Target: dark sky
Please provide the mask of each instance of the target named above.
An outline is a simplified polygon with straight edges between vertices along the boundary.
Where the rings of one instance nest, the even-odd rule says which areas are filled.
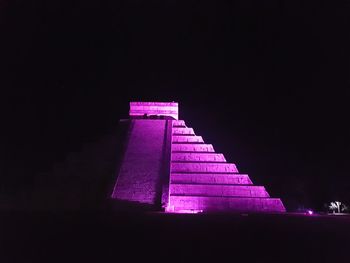
[[[265,185],[271,194],[286,199],[291,208],[301,205],[322,208],[323,203],[337,199],[350,203],[350,183],[348,165],[350,152],[349,129],[350,7],[346,1],[253,1],[249,0],[233,1],[107,1],[38,1],[17,0],[0,2],[0,49],[2,133],[1,141],[1,174],[4,179],[3,189],[15,191],[35,178],[39,172],[49,171],[54,163],[62,161],[70,151],[79,151],[84,143],[97,140],[128,114],[129,100],[152,101],[179,101],[181,117],[230,161],[236,162],[241,172],[249,173],[254,183]]]

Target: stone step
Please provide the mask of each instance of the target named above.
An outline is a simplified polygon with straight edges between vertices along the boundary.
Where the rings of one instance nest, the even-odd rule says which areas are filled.
[[[170,186],[170,195],[174,195],[197,196],[206,196],[229,197],[269,197],[268,193],[263,186],[256,186],[234,185],[216,185],[210,184],[212,185],[200,184],[173,184],[173,182]]]
[[[219,153],[195,153],[189,152],[181,153],[173,152],[171,156],[171,161],[176,162],[180,161],[181,162],[226,162],[226,159],[225,159],[223,154]]]
[[[200,136],[183,136],[176,135],[172,136],[172,143],[204,143],[204,141],[202,137]]]
[[[173,123],[173,127],[186,127],[185,121],[183,120],[174,120]]]
[[[215,152],[212,144],[192,144],[186,143],[188,144],[172,144],[172,152]]]
[[[280,212],[284,212],[286,211],[280,199],[276,198],[262,198],[240,197],[216,197],[194,196],[170,196],[169,205],[166,211],[173,212],[197,211],[214,212]]]
[[[193,128],[183,127],[173,127],[172,130],[173,135],[195,135]]]
[[[221,173],[217,174],[213,173],[209,174],[203,173],[172,173],[171,176],[171,183],[180,183],[187,184],[185,183],[194,184],[227,184],[246,185],[250,185],[253,183],[252,182],[247,174],[237,174]]]
[[[198,162],[190,163],[183,162],[181,163],[171,163],[171,172],[174,173],[227,173],[238,173],[238,169],[237,169],[235,164],[231,163],[196,163]]]

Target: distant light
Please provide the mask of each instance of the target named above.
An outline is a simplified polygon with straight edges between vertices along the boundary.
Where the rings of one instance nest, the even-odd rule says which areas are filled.
[[[313,215],[313,211],[311,210],[307,210],[307,212],[309,215]]]
[[[204,211],[202,210],[188,209],[185,209],[181,210],[174,211],[175,213],[190,214],[194,214],[201,213]]]

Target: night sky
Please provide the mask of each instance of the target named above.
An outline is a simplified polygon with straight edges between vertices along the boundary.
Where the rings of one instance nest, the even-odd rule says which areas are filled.
[[[30,1],[19,0],[0,2],[0,32],[1,138],[1,190],[7,197],[19,190],[28,189],[39,173],[50,171],[55,163],[62,162],[71,151],[79,151],[86,142],[97,141],[118,124],[118,119],[128,117],[128,101],[179,101],[181,118],[219,152],[224,153],[228,161],[235,162],[242,173],[248,173],[255,184],[265,185],[271,196],[281,197],[289,210],[302,206],[322,209],[325,202],[337,200],[350,204],[350,176],[348,167],[350,152],[349,128],[350,70],[350,5],[344,1],[301,1],[297,0],[277,1],[179,1],[173,0],[151,1],[71,1]]]

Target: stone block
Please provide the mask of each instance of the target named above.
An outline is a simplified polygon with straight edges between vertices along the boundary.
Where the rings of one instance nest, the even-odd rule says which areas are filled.
[[[186,127],[185,121],[183,120],[174,120],[173,123],[173,127]]]
[[[197,153],[187,152],[183,153],[179,152],[173,152],[171,156],[171,160],[174,162],[222,162],[226,162],[226,161],[223,154],[219,153]]]
[[[172,144],[172,152],[215,152],[213,146],[210,144]]]
[[[129,114],[131,117],[148,115],[148,116],[152,115],[161,116],[169,116],[175,118],[173,119],[178,119],[178,103],[173,102],[167,103],[169,102],[130,102],[130,107]]]
[[[185,127],[173,127],[173,135],[195,135],[193,128]]]
[[[235,164],[231,163],[171,163],[171,172],[174,173],[238,173],[238,171]]]
[[[177,135],[173,135],[172,138],[172,143],[204,143],[203,138],[200,136],[188,136],[186,135],[182,136]]]

